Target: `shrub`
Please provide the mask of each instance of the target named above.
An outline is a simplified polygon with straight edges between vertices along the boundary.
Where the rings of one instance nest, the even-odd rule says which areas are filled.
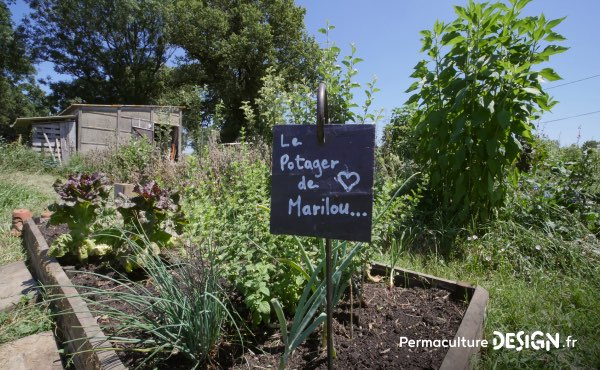
[[[541,112],[548,111],[555,103],[542,88],[541,81],[545,79],[553,81],[561,78],[550,67],[535,71],[535,65],[548,61],[550,56],[568,49],[549,43],[565,39],[553,30],[563,19],[547,21],[544,16],[519,18],[520,12],[529,0],[510,0],[510,7],[502,3],[491,4],[470,2],[467,7],[454,6],[459,18],[448,24],[437,21],[432,30],[422,31],[422,50],[429,58],[418,63],[411,77],[418,78],[407,91],[419,90],[406,103],[419,103],[413,122],[418,143],[417,159],[429,172],[429,185],[433,201],[441,205],[444,219],[464,227],[469,221],[485,221],[504,203],[511,168],[521,153],[522,143],[532,144],[533,121]],[[516,182],[516,171],[511,178]]]
[[[542,228],[552,233],[558,234],[569,239],[583,237],[582,232],[590,232],[600,236],[600,207],[597,203],[600,199],[600,182],[597,175],[600,168],[600,155],[596,149],[583,149],[575,146],[560,148],[558,144],[540,140],[538,147],[544,148],[547,153],[540,153],[544,160],[536,160],[537,164],[533,171],[522,176],[517,188],[509,193],[511,204],[504,210],[504,219],[510,218],[526,226]]]
[[[254,325],[271,321],[271,308],[269,303],[272,298],[278,298],[289,313],[297,301],[304,279],[280,261],[284,259],[300,261],[300,253],[293,237],[271,235],[269,231],[269,162],[265,147],[242,144],[238,146],[221,146],[212,144],[206,155],[198,159],[199,163],[194,165],[194,177],[183,195],[183,209],[189,221],[187,229],[188,234],[200,239],[210,238],[221,249],[217,261],[223,265],[223,273],[242,294]]]
[[[47,171],[55,167],[57,164],[53,162],[51,158],[46,158],[39,153],[32,150],[27,146],[17,142],[8,143],[4,139],[0,138],[0,170],[5,171],[41,172]]]

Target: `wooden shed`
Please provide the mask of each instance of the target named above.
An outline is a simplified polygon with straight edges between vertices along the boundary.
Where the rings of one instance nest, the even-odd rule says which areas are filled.
[[[144,137],[148,138],[151,142],[155,142],[157,137],[169,132],[170,158],[175,159],[181,157],[182,143],[182,107],[173,106],[135,105],[112,105],[74,104],[55,116],[18,118],[15,122],[14,127],[23,130],[31,129],[31,143],[34,150],[51,153],[62,161],[66,161],[73,152],[86,153],[102,150],[113,150],[128,142],[133,138]]]

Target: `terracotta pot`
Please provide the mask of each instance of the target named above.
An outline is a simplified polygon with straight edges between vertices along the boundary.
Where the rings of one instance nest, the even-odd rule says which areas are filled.
[[[33,217],[31,210],[25,209],[14,209],[12,213],[12,222],[11,235],[17,237],[21,236],[21,233],[23,228],[23,224]]]
[[[12,213],[13,223],[15,219],[19,219],[21,222],[25,222],[32,218],[33,214],[32,213],[29,209],[20,208],[18,209],[14,209]]]

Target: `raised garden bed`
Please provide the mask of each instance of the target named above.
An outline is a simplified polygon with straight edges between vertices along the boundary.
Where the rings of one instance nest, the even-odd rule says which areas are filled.
[[[451,281],[396,268],[395,289],[390,290],[383,284],[364,284],[363,303],[354,302],[352,319],[353,325],[350,330],[350,304],[347,300],[341,302],[335,310],[334,319],[335,340],[338,353],[335,368],[422,368],[469,369],[471,359],[480,349],[475,347],[435,348],[412,348],[400,344],[401,337],[416,340],[450,340],[454,338],[469,340],[482,339],[485,311],[488,295],[484,289],[463,283]],[[219,368],[262,368],[277,367],[282,347],[276,330],[266,329],[256,333],[254,342],[245,344],[245,352],[235,343],[222,347],[217,360]],[[106,282],[90,280],[88,275],[77,275],[76,271],[69,272],[74,284],[55,260],[46,256],[47,244],[37,226],[30,221],[25,228],[25,241],[37,276],[44,284],[77,285],[97,286]],[[77,348],[104,348],[111,345],[100,340],[85,341],[80,339],[95,333],[97,337],[103,336],[99,327],[82,300],[68,298],[63,300],[77,308],[76,321],[61,319],[59,325],[67,340],[79,340],[69,347],[69,351],[77,352]],[[140,361],[140,356],[119,353],[121,360],[113,350],[94,352],[85,352],[75,356],[76,369],[89,369],[93,368],[114,369],[124,368],[123,363],[131,367]],[[316,331],[295,353],[288,364],[290,368],[305,369],[326,369],[325,355],[320,351],[320,332]],[[173,355],[164,368],[187,368],[185,362]],[[375,263],[372,268],[372,275],[389,276],[389,267]],[[55,272],[62,278],[46,277],[48,270]],[[74,288],[65,289],[65,294],[74,295]],[[73,330],[75,326],[83,326],[82,330]]]
[[[68,314],[56,316],[58,335],[66,345],[67,352],[73,355],[72,360],[76,370],[100,369],[107,370],[126,370],[124,366],[109,343],[102,339],[104,335],[84,301],[77,296],[77,291],[56,259],[47,255],[48,247],[45,239],[32,219],[25,224],[23,231],[24,242],[28,255],[33,274],[36,279],[46,286],[60,286],[60,288],[52,288],[54,294],[63,294],[66,298],[54,301],[53,306],[58,312],[72,312]]]

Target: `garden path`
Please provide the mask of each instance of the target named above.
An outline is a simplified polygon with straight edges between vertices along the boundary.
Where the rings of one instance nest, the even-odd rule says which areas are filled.
[[[53,333],[49,331],[38,333],[4,344],[0,346],[0,363],[3,368],[14,370],[62,370],[63,368]],[[13,309],[24,297],[33,302],[38,294],[35,281],[23,261],[12,263],[0,266],[0,311],[7,311]]]

